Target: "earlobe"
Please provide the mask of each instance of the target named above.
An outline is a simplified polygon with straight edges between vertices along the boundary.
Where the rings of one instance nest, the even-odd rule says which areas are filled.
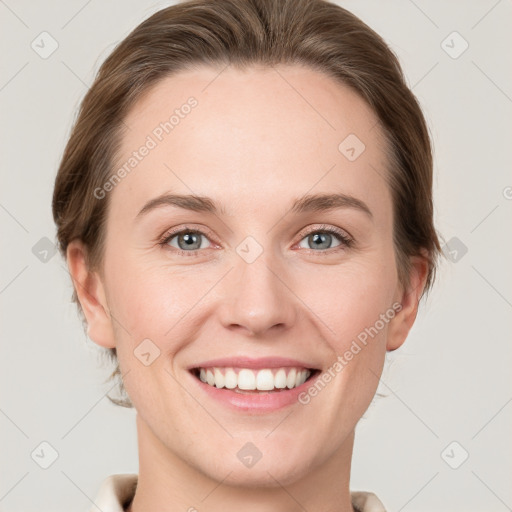
[[[411,269],[409,286],[405,289],[401,288],[400,295],[398,301],[401,305],[401,309],[389,324],[386,348],[389,352],[398,349],[405,341],[413,325],[417,315],[419,303],[425,286],[428,272],[428,258],[420,256],[415,256],[411,258]]]
[[[79,240],[75,240],[70,242],[67,248],[66,255],[67,263],[79,301],[87,321],[87,334],[95,343],[106,348],[114,348],[115,344],[110,313],[106,299],[104,288],[104,284],[98,272],[90,270],[88,267],[86,258],[87,250],[86,246]]]

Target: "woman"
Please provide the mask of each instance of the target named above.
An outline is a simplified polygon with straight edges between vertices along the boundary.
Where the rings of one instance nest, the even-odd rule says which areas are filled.
[[[355,427],[375,394],[386,353],[402,346],[413,324],[420,299],[433,283],[440,244],[433,224],[431,144],[419,105],[404,81],[398,61],[382,39],[354,15],[336,5],[319,0],[192,0],[161,10],[139,25],[108,57],[83,101],[56,178],[53,209],[61,252],[66,258],[90,338],[111,353],[126,398],[118,404],[136,408],[139,451],[139,475],[113,475],[104,482],[93,507],[106,511],[184,510],[311,511],[323,510],[376,512],[386,509],[374,493],[349,491],[350,471]]]

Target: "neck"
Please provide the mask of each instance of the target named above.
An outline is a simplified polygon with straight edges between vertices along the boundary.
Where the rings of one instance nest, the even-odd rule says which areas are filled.
[[[141,512],[149,510],[159,510],[163,512],[198,512],[206,509],[210,512],[288,512],[318,511],[333,512],[353,512],[349,488],[351,459],[354,439],[354,431],[345,441],[342,447],[326,461],[292,483],[284,486],[269,476],[268,485],[255,487],[227,484],[221,476],[218,481],[205,474],[168,450],[153,433],[137,413],[137,423],[139,454],[139,474],[135,496],[125,512]]]

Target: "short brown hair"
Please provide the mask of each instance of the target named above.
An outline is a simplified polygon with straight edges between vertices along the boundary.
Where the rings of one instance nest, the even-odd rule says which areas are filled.
[[[434,279],[440,246],[434,225],[432,192],[433,164],[431,144],[425,120],[418,102],[406,83],[398,60],[382,38],[352,13],[335,4],[322,0],[189,0],[158,11],[135,28],[114,50],[104,62],[82,102],[56,177],[52,206],[60,252],[65,257],[68,244],[78,238],[88,247],[87,261],[91,269],[100,269],[105,240],[105,224],[109,201],[95,197],[94,191],[112,177],[114,157],[122,141],[124,119],[130,107],[159,80],[196,64],[237,66],[291,64],[307,65],[351,87],[373,108],[387,137],[389,149],[389,185],[393,196],[394,244],[400,282],[407,286],[410,269],[409,257],[426,250],[429,265],[425,291],[429,291]],[[131,407],[131,402],[109,398],[115,403]],[[116,348],[109,350],[112,360],[117,362]],[[110,378],[121,375],[118,364]],[[75,289],[72,297],[81,312]],[[121,377],[119,387],[124,390]]]

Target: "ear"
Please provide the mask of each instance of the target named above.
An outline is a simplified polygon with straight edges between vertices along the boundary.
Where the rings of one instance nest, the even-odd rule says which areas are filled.
[[[92,271],[88,268],[86,256],[87,252],[86,246],[80,240],[75,240],[69,243],[66,253],[67,264],[71,275],[76,292],[88,325],[87,334],[97,344],[106,348],[115,348],[115,341],[111,317],[106,298],[103,282],[98,272]]]
[[[405,289],[401,285],[397,294],[397,301],[401,304],[402,308],[398,311],[394,318],[390,321],[388,331],[387,343],[386,347],[389,352],[398,349],[405,341],[409,332],[413,325],[416,318],[420,299],[425,286],[428,273],[428,260],[426,255],[411,257],[410,285]]]

